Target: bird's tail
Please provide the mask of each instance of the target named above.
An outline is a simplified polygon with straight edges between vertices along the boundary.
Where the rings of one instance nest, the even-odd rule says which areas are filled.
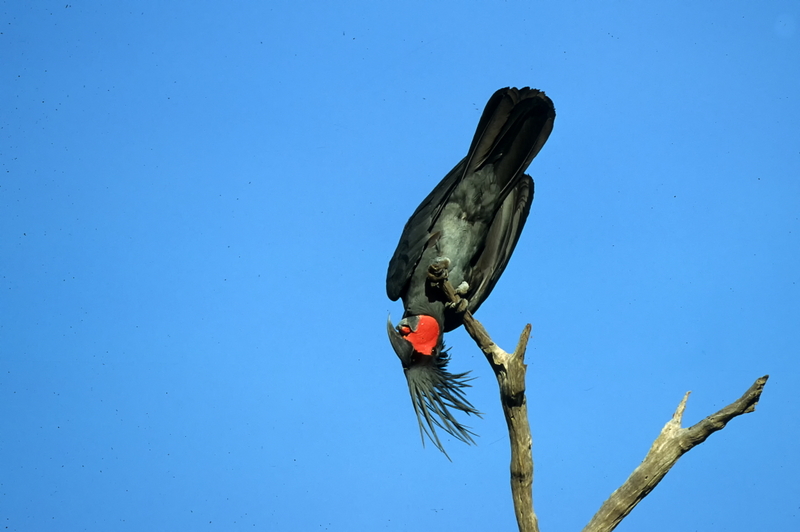
[[[555,109],[552,101],[540,90],[527,88],[506,88],[496,91],[487,104],[480,120],[468,154],[465,174],[477,171],[488,164],[493,164],[495,173],[500,181],[505,183],[509,191],[515,184],[547,140],[552,130],[555,117]]]

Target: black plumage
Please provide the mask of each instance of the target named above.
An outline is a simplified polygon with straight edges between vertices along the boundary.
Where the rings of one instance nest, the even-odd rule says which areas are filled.
[[[466,373],[452,374],[447,371],[448,355],[444,347],[443,334],[462,325],[463,309],[456,309],[442,302],[441,295],[427,281],[428,266],[436,260],[449,260],[449,279],[468,301],[468,309],[474,313],[489,295],[505,268],[516,245],[528,215],[533,198],[533,180],[524,172],[546,141],[553,127],[555,112],[552,102],[543,92],[528,88],[505,88],[497,91],[490,99],[482,115],[467,156],[458,163],[422,202],[407,222],[387,272],[387,294],[391,300],[403,299],[404,316],[396,328],[387,323],[390,340],[404,368],[421,432],[428,435],[437,447],[445,452],[434,428],[439,426],[458,439],[470,443],[474,434],[453,417],[451,410],[480,415],[464,396],[464,388],[468,387]]]

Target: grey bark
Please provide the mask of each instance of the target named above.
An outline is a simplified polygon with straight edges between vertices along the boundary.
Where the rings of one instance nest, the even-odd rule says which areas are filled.
[[[707,439],[709,435],[724,428],[729,421],[740,415],[754,411],[768,377],[764,376],[756,380],[741,398],[689,428],[681,428],[681,421],[690,392],[684,396],[672,418],[664,427],[644,459],[621,487],[614,491],[583,530],[583,532],[611,532],[640,501],[650,493],[682,455]],[[508,427],[511,450],[511,489],[519,532],[539,532],[538,520],[533,508],[532,491],[533,476],[532,441],[528,419],[525,389],[526,366],[524,359],[531,328],[530,324],[526,325],[513,352],[508,353],[495,344],[481,323],[473,317],[469,311],[465,311],[463,320],[465,328],[481,350],[490,364],[498,381],[501,403]],[[431,282],[439,286],[447,301],[464,308],[461,299],[447,279],[447,272],[433,264],[429,270]]]

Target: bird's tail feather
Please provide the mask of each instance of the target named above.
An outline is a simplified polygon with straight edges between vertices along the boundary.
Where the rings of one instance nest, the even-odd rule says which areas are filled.
[[[510,189],[527,168],[532,160],[542,147],[551,133],[555,117],[554,105],[544,92],[526,87],[521,89],[511,88],[500,89],[492,96],[487,104],[480,120],[467,157],[468,161],[464,171],[467,173],[476,171],[488,164],[495,164],[495,175]]]

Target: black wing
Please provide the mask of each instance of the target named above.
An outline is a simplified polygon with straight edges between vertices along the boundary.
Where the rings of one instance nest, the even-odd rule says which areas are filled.
[[[553,103],[543,92],[533,89],[504,88],[495,92],[484,109],[467,156],[453,168],[425,199],[407,222],[389,266],[387,274],[387,295],[393,301],[401,297],[429,241],[436,236],[430,234],[443,208],[455,188],[467,174],[478,170],[487,164],[493,164],[499,182],[506,184],[507,189],[501,192],[500,198],[515,189],[519,200],[524,194],[519,184],[524,171],[547,140],[552,129],[555,113]],[[485,264],[499,273],[487,275],[480,293],[482,297],[477,304],[487,297],[503,270],[518,239],[528,213],[533,193],[532,182],[526,186],[530,192],[527,207],[514,215],[515,209],[507,209],[504,202],[497,215],[490,234],[496,237],[503,237],[507,245],[487,243],[487,248],[496,249],[496,254],[485,254],[487,263],[502,256],[500,263]],[[515,220],[522,223],[514,224],[515,230],[510,233],[507,225]]]
[[[439,216],[442,207],[446,202],[455,187],[463,177],[466,158],[455,166],[423,201],[412,215],[406,224],[397,247],[389,264],[386,282],[387,295],[393,301],[400,298],[420,259],[431,236],[430,231]]]
[[[469,310],[474,313],[489,295],[506,267],[518,241],[532,205],[534,194],[534,184],[532,179],[529,175],[524,175],[515,188],[511,191],[498,211],[488,233],[485,246],[477,258],[475,265],[468,274],[467,279],[469,290],[466,295],[469,300]]]

